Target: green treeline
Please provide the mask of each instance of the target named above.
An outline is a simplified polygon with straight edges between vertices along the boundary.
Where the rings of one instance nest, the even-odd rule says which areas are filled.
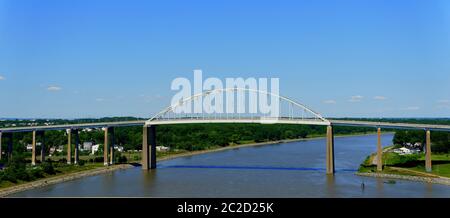
[[[420,143],[424,146],[426,142],[426,135],[425,131],[415,130],[397,130],[394,136],[393,141],[394,145],[404,145],[408,143],[414,144],[415,143]],[[450,153],[450,133],[447,132],[431,131],[431,148],[432,152],[437,153]]]

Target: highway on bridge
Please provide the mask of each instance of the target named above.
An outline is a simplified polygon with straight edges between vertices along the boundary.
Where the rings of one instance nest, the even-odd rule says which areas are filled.
[[[164,121],[153,122],[157,125],[158,123],[169,124],[200,123],[253,123],[270,124],[274,123],[281,124],[293,124],[316,125],[348,126],[361,127],[387,128],[394,129],[428,130],[439,131],[450,131],[450,125],[419,124],[409,123],[379,122],[368,121],[346,120],[333,119],[329,120],[329,123],[323,123],[315,122],[312,120],[284,118],[277,118],[277,122],[273,122],[274,120],[263,119],[259,118],[239,118],[241,119],[234,118],[229,120],[223,119],[216,119],[208,118],[210,119],[181,118]],[[57,130],[78,129],[95,128],[116,127],[139,126],[144,126],[147,120],[135,120],[131,121],[104,122],[92,123],[67,124],[57,125],[33,126],[0,128],[0,132],[5,133],[20,132],[43,131]]]

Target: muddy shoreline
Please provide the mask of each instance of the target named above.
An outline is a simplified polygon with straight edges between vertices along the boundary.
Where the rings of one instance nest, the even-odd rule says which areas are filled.
[[[429,183],[446,185],[450,186],[450,179],[441,177],[428,177],[416,176],[400,175],[394,174],[374,173],[356,173],[356,175],[360,176],[371,177],[389,179],[394,179],[407,180],[412,181]]]

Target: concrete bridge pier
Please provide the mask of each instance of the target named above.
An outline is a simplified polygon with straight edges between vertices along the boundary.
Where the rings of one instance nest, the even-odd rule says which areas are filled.
[[[67,134],[68,141],[67,144],[67,164],[69,164],[70,166],[72,158],[71,151],[71,134],[72,130],[70,129],[68,129],[66,130]]]
[[[104,165],[107,166],[108,166],[108,146],[109,140],[108,135],[109,137],[108,132],[108,127],[104,127],[104,150],[103,148],[104,154]]]
[[[9,158],[9,160],[12,156],[12,142],[13,138],[12,137],[12,133],[2,133],[0,130],[0,161],[2,158],[2,146],[3,136],[8,139],[7,148],[6,152],[7,154],[7,158]]]
[[[2,133],[0,130],[0,161],[2,158]]]
[[[155,169],[156,167],[156,126],[144,126],[143,129],[142,160],[142,169],[144,170]]]
[[[330,125],[327,126],[326,147],[326,174],[329,175],[333,175],[335,171],[334,162],[334,140],[333,127]]]
[[[382,162],[382,152],[381,135],[381,128],[377,128],[377,134],[378,138],[377,147],[377,171],[382,171],[383,167]]]
[[[7,145],[7,154],[8,160],[11,160],[12,159],[13,145],[13,133],[9,133],[8,135],[7,133],[7,138],[9,139]]]
[[[36,131],[33,131],[32,134],[32,157],[31,162],[32,166],[35,166],[36,164],[36,134],[37,136]]]
[[[39,134],[41,138],[41,147],[40,160],[42,164],[45,160],[45,133],[44,131],[40,131]]]
[[[74,164],[78,164],[79,162],[79,141],[80,143],[79,135],[79,131],[80,130],[76,129],[74,131],[75,142],[74,151]]]
[[[110,131],[109,129],[110,135],[110,147],[109,145],[110,151],[109,151],[110,153],[110,163],[108,164],[113,165],[114,163],[114,148],[115,140],[114,127],[110,127]]]
[[[12,133],[9,133],[7,136],[9,140],[8,139],[8,144],[6,144],[8,149],[7,151],[8,155],[8,160],[11,160],[12,156],[13,149],[12,145],[13,147],[13,137]]]
[[[426,130],[426,149],[425,160],[426,158],[425,164],[425,168],[427,172],[431,172],[432,171],[431,154],[431,134],[430,130]]]

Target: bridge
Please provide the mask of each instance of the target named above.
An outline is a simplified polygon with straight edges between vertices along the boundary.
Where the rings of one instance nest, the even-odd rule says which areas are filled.
[[[7,156],[10,160],[12,153],[12,134],[19,132],[32,132],[32,165],[36,165],[36,148],[37,140],[36,136],[40,135],[41,141],[40,162],[45,161],[45,131],[56,130],[66,130],[68,139],[67,144],[67,164],[72,164],[72,159],[76,165],[79,160],[79,131],[86,128],[102,128],[104,132],[104,166],[114,164],[114,129],[119,127],[134,126],[143,126],[142,161],[142,170],[156,169],[156,127],[162,125],[217,123],[248,123],[271,124],[312,125],[326,126],[326,173],[331,175],[335,173],[334,160],[334,141],[333,126],[342,126],[372,127],[377,129],[377,170],[382,171],[382,160],[381,129],[403,129],[422,130],[426,132],[425,161],[426,170],[431,172],[431,131],[450,131],[450,125],[441,125],[398,123],[327,119],[304,105],[289,98],[273,93],[249,89],[232,88],[230,89],[218,89],[206,91],[181,100],[177,103],[166,108],[147,120],[93,123],[17,127],[0,129],[0,155],[1,152],[2,137],[8,138],[7,151]],[[241,93],[255,96],[279,99],[279,114],[275,116],[261,113],[239,112],[234,112],[234,107],[231,113],[211,110],[207,108],[206,112],[197,113],[180,110],[205,99],[216,97],[228,93],[236,94]],[[72,135],[75,139],[74,156],[71,152]]]

